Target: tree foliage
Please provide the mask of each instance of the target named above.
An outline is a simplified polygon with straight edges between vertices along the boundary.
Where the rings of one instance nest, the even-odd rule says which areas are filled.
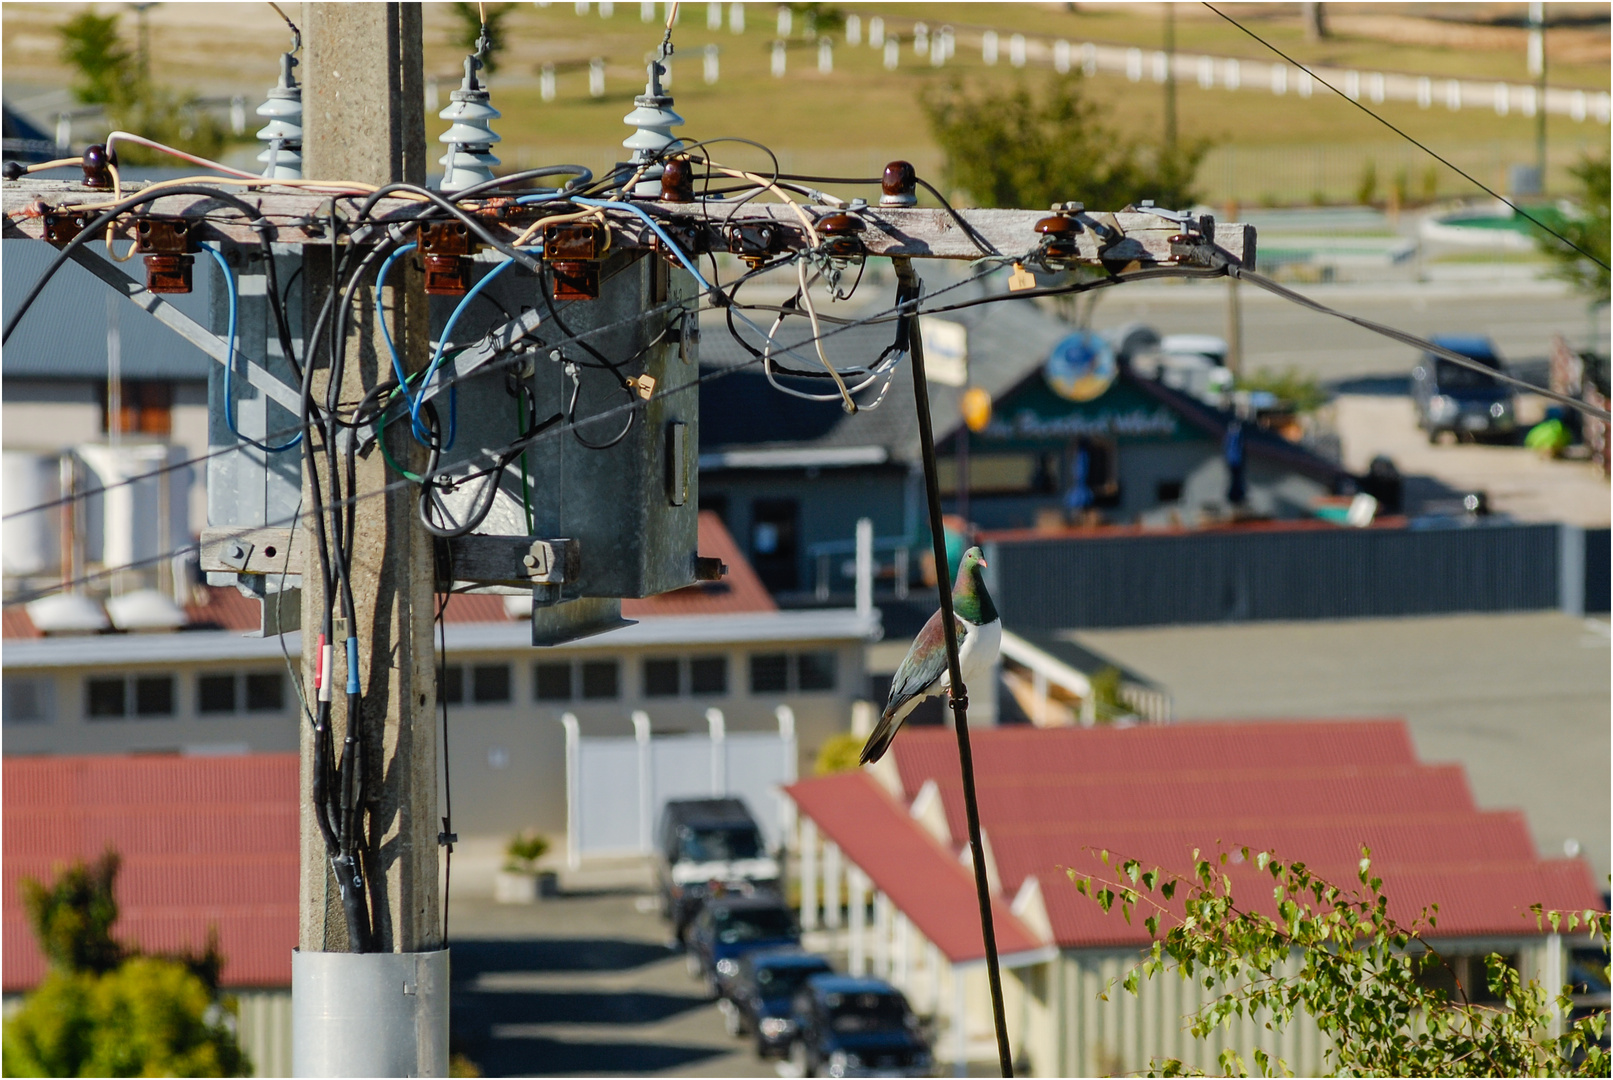
[[[948,186],[966,191],[971,201],[980,206],[1038,208],[1065,201],[1082,201],[1090,208],[1114,210],[1147,198],[1172,208],[1195,203],[1194,176],[1210,144],[1203,139],[1169,147],[1150,147],[1101,123],[1097,106],[1084,97],[1079,73],[1051,76],[1036,90],[1024,79],[1004,89],[970,89],[955,79],[925,94],[922,104],[945,156]]]
[[[68,20],[58,29],[61,59],[77,73],[73,89],[80,102],[104,105],[110,127],[133,132],[205,157],[217,157],[232,139],[227,127],[203,106],[196,95],[178,93],[142,77],[136,55],[121,42],[118,14],[100,16],[87,12]],[[145,148],[126,143],[118,148],[119,164],[172,163],[172,159]]]
[[[1556,275],[1572,283],[1578,290],[1597,302],[1605,304],[1609,301],[1610,279],[1610,234],[1613,230],[1613,216],[1610,212],[1610,157],[1605,153],[1599,158],[1587,155],[1570,171],[1579,185],[1574,200],[1578,207],[1573,214],[1553,215],[1552,228],[1596,259],[1588,258],[1542,230],[1535,231],[1539,248],[1556,263]]]
[[[849,732],[842,732],[830,736],[821,744],[814,763],[814,775],[822,776],[845,772],[858,768],[860,756],[865,738]]]
[[[481,8],[485,7],[486,23],[489,45],[481,57],[483,71],[491,75],[498,70],[498,57],[506,48],[504,23],[516,5],[512,3],[481,5],[476,3],[456,2],[451,5],[451,10],[457,21],[452,36],[453,44],[473,53],[477,49],[483,25]]]
[[[67,867],[50,886],[28,878],[21,882],[24,903],[51,970],[5,1025],[0,1067],[7,1076],[241,1076],[251,1071],[226,1017],[233,1006],[217,997],[217,980],[222,961],[214,937],[202,955],[141,956],[111,937],[118,911],[113,889],[120,859],[110,850],[92,864]]]
[[[1170,973],[1196,981],[1215,995],[1190,1017],[1193,1038],[1209,1039],[1240,1015],[1255,1018],[1277,1031],[1304,1011],[1329,1038],[1325,1055],[1334,1074],[1357,1076],[1423,1076],[1609,1075],[1610,1057],[1602,1042],[1608,1018],[1604,1010],[1571,1021],[1572,989],[1527,982],[1499,955],[1484,957],[1485,977],[1494,1003],[1482,1005],[1471,1000],[1445,956],[1425,937],[1436,926],[1437,904],[1405,926],[1390,916],[1382,881],[1371,874],[1370,851],[1362,848],[1357,887],[1341,888],[1312,873],[1302,862],[1281,863],[1272,853],[1243,850],[1209,861],[1195,849],[1191,877],[1144,869],[1136,859],[1118,860],[1119,874],[1112,879],[1069,872],[1076,888],[1109,913],[1117,903],[1128,922],[1134,908],[1147,913],[1143,921],[1154,941],[1142,961],[1122,978],[1123,989],[1136,995],[1141,981]],[[1226,867],[1233,859],[1271,875],[1277,918],[1238,905]],[[1608,941],[1610,916],[1605,911],[1549,912],[1534,908],[1539,927]],[[1287,1063],[1255,1048],[1253,1066],[1262,1076],[1290,1075]],[[1188,1069],[1177,1059],[1154,1059],[1151,1074],[1185,1075]],[[1219,1059],[1228,1075],[1246,1075],[1242,1057],[1229,1048]],[[1428,975],[1443,966],[1453,976],[1454,996]],[[1562,1035],[1548,1034],[1553,1023],[1562,1023]],[[1115,865],[1107,850],[1099,856],[1106,865]]]

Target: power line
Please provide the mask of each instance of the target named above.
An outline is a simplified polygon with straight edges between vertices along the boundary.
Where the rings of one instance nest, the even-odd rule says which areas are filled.
[[[1303,64],[1291,58],[1287,54],[1208,2],[1204,2],[1204,6],[1256,41],[1272,51],[1356,107],[1464,178],[1477,187],[1509,207],[1517,214],[1565,244],[1604,270],[1609,269],[1609,265],[1520,207],[1369,108],[1331,84]],[[1544,101],[1538,106],[1544,110]]]

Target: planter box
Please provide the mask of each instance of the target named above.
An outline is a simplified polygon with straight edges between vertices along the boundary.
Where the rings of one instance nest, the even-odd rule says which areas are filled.
[[[496,873],[494,881],[494,899],[501,903],[524,904],[535,903],[541,898],[558,896],[560,891],[556,872],[547,870],[529,873],[501,870]]]

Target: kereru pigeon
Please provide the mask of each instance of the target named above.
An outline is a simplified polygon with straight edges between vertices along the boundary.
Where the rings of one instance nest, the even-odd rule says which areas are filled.
[[[881,759],[905,719],[924,697],[947,694],[951,688],[941,611],[936,611],[921,630],[893,678],[889,699],[880,720],[862,750],[860,761],[865,764]],[[991,675],[1000,650],[1002,630],[1000,619],[980,572],[987,565],[981,549],[975,545],[964,552],[954,586],[953,597],[961,675],[966,685],[983,686]]]

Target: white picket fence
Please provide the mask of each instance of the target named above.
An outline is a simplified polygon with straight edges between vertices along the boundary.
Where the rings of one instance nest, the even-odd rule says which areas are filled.
[[[780,788],[796,779],[797,752],[794,714],[787,705],[776,708],[778,731],[727,733],[724,713],[714,708],[706,710],[708,733],[655,736],[647,712],[633,712],[634,736],[583,738],[576,715],[566,712],[561,721],[566,730],[568,864],[576,870],[584,857],[648,854],[652,851],[655,824],[665,803],[670,799],[732,796],[744,799],[762,830],[769,847],[778,847],[790,833],[793,807]]]

